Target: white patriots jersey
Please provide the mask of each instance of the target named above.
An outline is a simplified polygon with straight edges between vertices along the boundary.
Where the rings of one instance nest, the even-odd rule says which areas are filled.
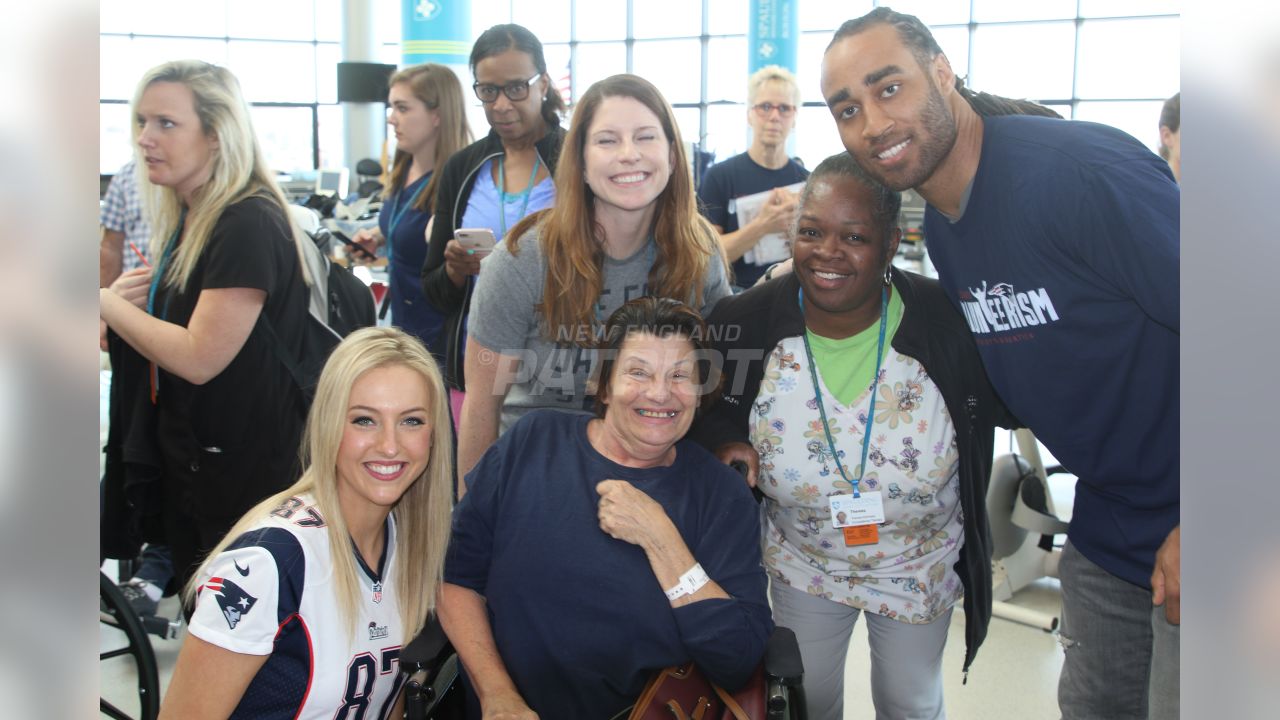
[[[386,546],[378,569],[369,569],[356,553],[361,590],[358,625],[351,634],[343,624],[331,583],[332,565],[327,526],[310,495],[292,497],[252,530],[237,538],[210,566],[203,577],[188,631],[201,639],[234,652],[270,656],[250,684],[231,718],[293,718],[323,720],[382,720],[387,718],[403,682],[398,663],[401,646],[406,642],[394,589],[395,526],[388,517]],[[353,543],[338,550],[355,553]]]

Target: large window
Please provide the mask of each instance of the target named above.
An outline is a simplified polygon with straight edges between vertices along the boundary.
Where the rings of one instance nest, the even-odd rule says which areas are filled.
[[[240,76],[272,167],[285,171],[340,164],[342,156],[341,108],[335,104],[335,65],[340,56],[342,0],[103,0],[101,33],[102,169],[111,173],[129,156],[127,103],[137,79],[146,68],[177,57],[196,57],[227,65]],[[896,0],[891,7],[917,15],[929,25],[958,73],[975,89],[1045,102],[1065,116],[1113,124],[1155,149],[1160,103],[1179,89],[1180,20],[1178,0]],[[654,81],[675,107],[682,134],[722,159],[742,151],[750,143],[746,119],[747,1],[738,0],[471,0],[473,35],[499,22],[517,22],[530,28],[544,42],[550,74],[573,98],[597,80],[618,72],[633,72]],[[799,0],[800,39],[797,72],[805,105],[799,117],[791,151],[811,166],[842,147],[822,102],[818,86],[821,56],[838,24],[877,5],[872,1]],[[374,12],[382,62],[399,62],[400,0],[367,0]],[[478,134],[485,132],[478,106],[471,113]]]
[[[336,65],[340,58],[342,0],[101,0],[100,29],[100,167],[102,173],[113,173],[131,156],[129,103],[139,79],[146,70],[168,60],[194,58],[225,66],[234,72],[251,107],[253,120],[269,164],[278,171],[289,172],[341,165],[343,158],[342,112],[336,101]],[[395,26],[378,35],[385,49],[380,55],[398,58],[398,14]],[[378,29],[388,28],[384,16],[398,13],[398,2],[369,3],[379,12]]]

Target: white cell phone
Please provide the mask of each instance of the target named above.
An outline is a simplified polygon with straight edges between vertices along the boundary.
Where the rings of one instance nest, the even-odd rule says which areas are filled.
[[[461,228],[454,231],[455,238],[465,249],[474,250],[476,255],[486,255],[493,250],[496,244],[494,233],[489,228]]]

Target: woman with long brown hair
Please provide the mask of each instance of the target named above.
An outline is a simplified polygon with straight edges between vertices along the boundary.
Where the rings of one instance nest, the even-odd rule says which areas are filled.
[[[443,65],[428,63],[403,69],[390,77],[388,99],[388,123],[394,130],[396,150],[388,175],[378,227],[359,231],[353,239],[369,250],[385,245],[388,249],[390,283],[389,296],[392,323],[419,338],[438,358],[443,358],[444,348],[440,334],[445,316],[429,305],[423,293],[419,276],[428,251],[424,234],[433,213],[439,174],[435,172],[451,156],[470,142],[471,134],[466,118],[461,84],[453,71]]]
[[[671,107],[653,84],[635,75],[616,75],[593,84],[578,102],[555,177],[556,205],[521,222],[486,260],[474,296],[465,367],[468,384],[459,434],[459,478],[470,470],[503,429],[532,409],[547,408],[589,413],[592,399],[586,386],[594,360],[590,347],[603,320],[628,300],[647,295],[673,298],[705,312],[730,292],[723,258],[713,229],[698,213],[688,162]]]

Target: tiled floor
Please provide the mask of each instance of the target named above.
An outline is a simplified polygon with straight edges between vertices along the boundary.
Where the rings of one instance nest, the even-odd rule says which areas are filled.
[[[971,667],[967,684],[961,684],[964,650],[964,614],[956,611],[944,655],[944,694],[948,719],[955,720],[1046,720],[1057,718],[1056,685],[1063,657],[1055,636],[1039,629],[998,618],[992,618],[987,637]],[[870,667],[865,631],[861,623],[855,630],[846,666],[845,719],[874,718],[870,697],[869,673]],[[1058,581],[1045,579],[1014,595],[1013,604],[1057,615],[1059,604]]]

